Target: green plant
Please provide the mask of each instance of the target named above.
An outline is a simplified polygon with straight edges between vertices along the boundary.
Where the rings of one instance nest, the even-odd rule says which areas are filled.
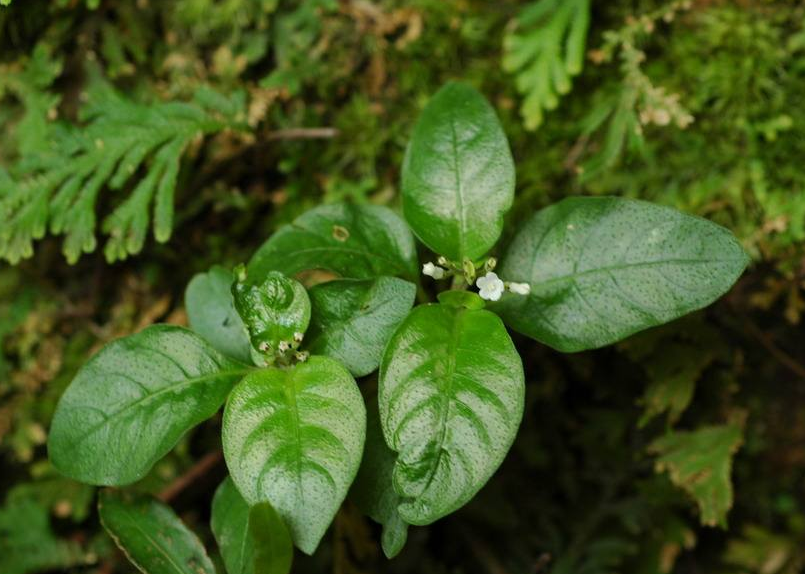
[[[270,237],[247,265],[230,272],[218,267],[190,282],[186,299],[191,329],[158,324],[107,345],[81,369],[56,408],[48,443],[51,461],[63,474],[85,483],[121,487],[138,481],[194,426],[223,406],[223,450],[232,481],[222,484],[213,504],[212,527],[229,572],[284,572],[289,568],[291,542],[307,554],[314,552],[351,487],[354,499],[367,515],[383,523],[383,551],[391,558],[403,548],[408,524],[427,525],[465,505],[494,474],[514,441],[524,412],[524,368],[505,325],[563,352],[598,348],[709,305],[730,288],[746,267],[749,258],[729,231],[711,222],[637,200],[573,197],[536,213],[515,236],[498,263],[489,253],[498,241],[514,197],[514,160],[494,110],[478,92],[463,83],[448,83],[424,108],[409,144],[402,169],[403,220],[388,208],[340,204],[316,207]],[[213,572],[212,564],[198,541],[163,504],[106,490],[99,497],[102,522],[133,562],[149,572],[168,559],[176,572]],[[721,481],[741,435],[730,427],[728,436],[717,429],[673,435],[653,445],[674,480],[695,493]],[[699,466],[677,454],[691,440],[699,451],[715,443],[719,475],[712,480],[698,480]],[[422,266],[424,275],[451,284],[432,303],[419,280],[414,235],[438,257]],[[361,388],[354,379],[379,369],[376,398],[369,378]],[[715,510],[703,507],[708,523],[724,504]],[[417,290],[421,304],[411,309]]]

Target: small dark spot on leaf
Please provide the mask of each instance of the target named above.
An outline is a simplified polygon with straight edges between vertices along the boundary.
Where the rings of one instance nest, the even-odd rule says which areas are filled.
[[[332,232],[333,238],[341,242],[345,242],[350,236],[349,230],[342,226],[337,225],[333,225]]]

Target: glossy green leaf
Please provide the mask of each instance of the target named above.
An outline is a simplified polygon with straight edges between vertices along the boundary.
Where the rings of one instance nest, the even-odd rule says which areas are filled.
[[[561,351],[570,352],[600,347],[615,342],[641,330],[667,322],[710,304],[730,288],[746,267],[749,259],[740,244],[728,230],[704,219],[687,215],[673,209],[628,199],[578,197],[565,200],[537,213],[516,236],[502,261],[498,274],[505,280],[530,283],[530,295],[523,296],[507,293],[495,308],[511,327]]]
[[[215,569],[198,537],[183,524],[170,507],[149,497],[137,496],[119,491],[104,490],[99,494],[98,508],[101,522],[111,537],[134,565],[144,574],[215,574]]]
[[[295,339],[305,332],[309,324],[311,307],[307,292],[303,286],[295,280],[287,277],[280,272],[272,271],[264,275],[237,281],[232,287],[235,307],[246,325],[252,346],[260,353],[273,355],[277,350],[281,342],[293,343]]]
[[[231,393],[224,413],[223,442],[225,456],[233,481],[250,505],[269,501],[287,523],[296,546],[309,555],[314,551],[344,498],[359,466],[365,437],[365,407],[356,383],[348,371],[335,360],[324,357],[312,357],[306,362],[286,369],[268,368],[250,374]]]
[[[228,574],[281,574],[289,572],[293,554],[293,548],[288,530],[274,509],[267,503],[261,503],[251,508],[236,488],[231,478],[227,478],[218,488],[213,499],[211,519],[211,527],[222,556]]]
[[[399,514],[398,507],[403,501],[393,488],[392,476],[397,454],[386,445],[381,428],[376,395],[367,401],[367,432],[365,449],[360,468],[349,496],[368,517],[382,525],[381,545],[386,556],[392,558],[399,554],[407,540],[408,525]]]
[[[307,348],[311,353],[329,356],[340,361],[356,376],[364,376],[377,369],[385,346],[392,334],[408,313],[413,305],[416,294],[416,285],[401,279],[390,277],[380,277],[373,280],[337,280],[317,285],[310,290],[312,317],[307,339]]]
[[[249,264],[249,272],[257,275],[276,270],[292,276],[302,271],[320,269],[331,271],[345,278],[367,279],[383,275],[415,278],[419,272],[414,241],[409,228],[401,218],[388,208],[374,205],[329,204],[318,207],[303,214],[292,223],[281,228],[259,248]]]
[[[48,446],[52,463],[62,474],[86,483],[102,485],[125,485],[142,478],[159,459],[172,449],[186,431],[215,413],[224,402],[233,385],[248,371],[248,367],[224,357],[196,334],[184,328],[168,325],[153,325],[136,334],[113,342],[105,346],[82,367],[58,403],[51,427]]]
[[[495,244],[501,233],[504,215],[511,207],[514,195],[515,168],[507,140],[495,112],[483,96],[471,87],[461,83],[449,83],[433,97],[423,111],[417,123],[407,150],[402,170],[402,195],[405,216],[415,233],[430,249],[455,261],[461,261],[465,258],[475,259],[483,255]]]
[[[291,569],[293,554],[293,545],[290,534],[283,520],[269,502],[261,502],[251,508],[249,515],[249,532],[255,548],[254,555],[255,574],[287,574]]]
[[[700,521],[705,525],[726,527],[727,514],[733,503],[733,492],[731,478],[732,459],[743,441],[742,425],[733,423],[721,426],[702,427],[694,431],[684,432],[671,432],[653,442],[648,449],[658,455],[654,465],[658,472],[667,471],[673,483],[688,492],[696,501],[700,510]]]
[[[462,506],[485,484],[503,460],[516,435],[523,414],[524,378],[521,360],[500,318],[486,310],[461,308],[440,304],[432,304],[414,308],[389,342],[381,364],[379,387],[379,407],[383,432],[387,443],[398,455],[393,474],[394,488],[404,501],[398,506],[401,517],[408,523],[421,525],[430,523]]]
[[[225,268],[215,265],[208,272],[197,274],[192,278],[185,291],[185,305],[191,329],[200,335],[222,353],[245,363],[251,363],[251,348],[246,328],[236,310],[231,289],[234,279],[233,274]]]

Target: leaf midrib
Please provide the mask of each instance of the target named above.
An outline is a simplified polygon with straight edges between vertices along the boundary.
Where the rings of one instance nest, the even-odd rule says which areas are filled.
[[[133,402],[128,404],[116,412],[106,415],[106,418],[92,427],[82,436],[75,442],[71,444],[72,448],[76,448],[82,444],[85,440],[111,421],[115,417],[117,417],[123,413],[137,407],[142,403],[146,402],[165,393],[175,391],[186,386],[197,383],[202,383],[220,377],[239,377],[244,375],[251,369],[244,369],[237,371],[220,371],[213,374],[193,378],[182,381],[176,384],[164,387],[153,393],[140,398]],[[84,408],[84,405],[77,405],[73,408]]]
[[[532,285],[537,288],[549,286],[558,283],[570,281],[574,281],[580,278],[593,275],[600,273],[610,273],[614,271],[623,270],[633,268],[649,267],[657,265],[670,264],[676,263],[687,264],[737,263],[744,259],[733,258],[693,259],[683,258],[685,259],[669,259],[653,261],[647,261],[608,266],[595,268],[551,278],[544,281],[537,281],[531,280]],[[536,256],[535,261],[539,259]]]

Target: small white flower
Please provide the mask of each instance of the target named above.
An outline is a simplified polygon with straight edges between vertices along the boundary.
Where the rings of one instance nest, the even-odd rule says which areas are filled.
[[[279,344],[279,350],[282,354],[283,353],[290,349],[290,344],[286,341],[280,341]]]
[[[295,342],[297,343],[301,343],[305,335],[301,332],[295,332],[293,336]]]
[[[258,347],[261,352],[266,352],[269,350],[269,346],[267,342],[264,341],[260,343]]]
[[[423,274],[431,277],[435,279],[443,279],[445,270],[435,265],[431,262],[426,262],[423,266],[422,270]]]
[[[493,272],[490,272],[485,275],[477,279],[476,283],[479,289],[479,294],[483,299],[493,301],[498,301],[501,297],[504,290],[504,284],[502,280],[500,280],[497,274]]]
[[[513,293],[520,295],[528,295],[530,292],[530,283],[520,283],[512,282],[508,284],[508,289]]]

